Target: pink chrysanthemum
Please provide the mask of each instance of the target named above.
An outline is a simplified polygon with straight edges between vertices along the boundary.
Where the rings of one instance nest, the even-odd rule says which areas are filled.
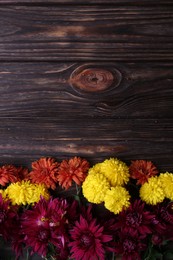
[[[132,162],[129,168],[131,178],[135,179],[137,180],[137,184],[144,184],[149,178],[158,174],[158,171],[155,165],[150,161],[140,160],[135,160],[137,161],[132,161]]]
[[[75,259],[76,260],[89,260],[98,259],[103,260],[105,259],[105,255],[106,243],[112,240],[112,236],[104,233],[104,227],[96,223],[96,219],[92,219],[91,221],[86,220],[84,217],[80,216],[80,220],[76,222],[74,228],[70,231],[72,242],[68,243],[71,248],[71,257]]]
[[[54,160],[56,159],[50,158],[40,158],[39,160],[32,163],[32,170],[29,175],[32,182],[35,183],[39,184],[43,184],[48,188],[50,188],[54,190],[56,187],[58,171],[59,163]]]
[[[9,183],[13,183],[18,181],[19,180],[18,175],[18,170],[15,166],[11,165],[5,165],[1,167],[0,168],[0,185],[5,186]]]
[[[1,193],[0,196],[0,235],[2,235],[5,240],[11,239],[13,232],[15,232],[16,223],[17,215],[17,207],[9,205],[11,204],[10,200],[3,200]]]
[[[24,235],[24,241],[26,245],[32,248],[33,252],[37,252],[40,255],[46,256],[48,249],[48,245],[50,244],[54,245],[57,249],[64,249],[67,239],[66,229],[66,225],[68,221],[66,217],[66,213],[68,205],[66,200],[55,198],[57,199],[51,199],[48,201],[42,198],[31,210],[24,211],[22,218],[22,232]]]
[[[58,180],[60,185],[67,190],[72,184],[72,181],[79,185],[85,180],[89,168],[89,164],[88,161],[79,157],[75,157],[68,160],[63,160],[60,165],[58,175]]]
[[[145,203],[144,203],[139,200],[137,200],[133,202],[128,209],[124,210],[119,214],[118,219],[117,227],[119,227],[123,233],[128,233],[132,236],[139,235],[143,237],[146,237],[147,235],[152,233],[151,222],[155,215],[145,209]]]

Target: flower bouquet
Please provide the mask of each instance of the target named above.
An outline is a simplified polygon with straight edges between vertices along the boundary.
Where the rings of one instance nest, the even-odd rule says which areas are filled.
[[[11,165],[0,166],[0,222],[1,248],[3,243],[8,244],[15,253],[17,259],[29,259],[33,255],[37,255],[38,259],[55,259],[94,260],[98,259],[147,260],[158,259],[173,260],[173,174],[168,172],[160,173],[154,164],[150,161],[140,160],[132,161],[129,166],[117,158],[110,158],[91,166],[87,160],[79,157],[76,157],[60,162],[53,158],[42,158],[32,163],[31,170]]]

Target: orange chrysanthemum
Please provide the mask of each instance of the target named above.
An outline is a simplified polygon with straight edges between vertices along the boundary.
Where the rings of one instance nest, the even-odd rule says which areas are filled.
[[[63,160],[60,165],[58,175],[58,180],[60,185],[67,190],[72,184],[72,181],[76,182],[76,184],[80,185],[85,179],[86,178],[89,167],[89,165],[88,161],[79,157],[75,157],[68,160]]]
[[[50,188],[54,190],[56,187],[58,171],[59,163],[54,160],[56,159],[43,157],[44,158],[40,158],[39,160],[32,163],[32,170],[29,175],[30,179],[32,183],[40,184],[44,184],[47,188]]]
[[[137,180],[137,184],[143,184],[148,181],[149,178],[158,174],[158,171],[155,165],[150,161],[140,160],[135,160],[137,161],[132,161],[132,162],[129,168],[131,178],[135,179]]]
[[[1,167],[0,168],[0,185],[5,186],[9,183],[13,183],[18,181],[18,170],[15,166],[11,165],[5,165]]]
[[[20,181],[25,180],[29,180],[29,170],[26,168],[22,167],[18,167],[18,177]]]

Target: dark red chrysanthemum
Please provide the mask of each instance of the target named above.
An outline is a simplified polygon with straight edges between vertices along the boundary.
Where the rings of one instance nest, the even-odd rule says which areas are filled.
[[[17,211],[17,207],[15,206],[11,206],[10,203],[11,203],[10,200],[3,200],[1,193],[0,196],[0,235],[2,235],[5,240],[7,240],[11,238],[13,233],[16,229],[15,226],[16,228]]]
[[[72,185],[72,181],[76,182],[79,186],[85,179],[89,168],[89,164],[88,161],[79,157],[75,157],[68,160],[63,160],[60,165],[58,175],[58,179],[59,183],[63,188],[67,189]]]
[[[18,170],[15,166],[11,165],[5,165],[1,167],[0,168],[0,185],[5,186],[9,183],[13,183],[18,181],[19,180],[18,175]]]
[[[151,240],[153,245],[161,245],[163,241],[163,236],[160,235],[162,234],[156,233],[152,235]]]
[[[158,205],[158,213],[161,219],[163,220],[167,223],[173,225],[173,202],[169,202],[171,203],[163,204],[165,203]]]
[[[141,200],[135,200],[130,206],[129,208],[121,212],[118,217],[117,227],[121,229],[121,232],[125,233],[129,233],[132,236],[139,235],[142,237],[144,237],[151,233],[152,233],[151,221],[155,216],[155,215],[145,209],[145,203],[141,202]]]
[[[68,221],[66,215],[68,205],[66,200],[55,198],[57,199],[44,200],[46,199],[42,198],[31,210],[24,211],[22,218],[22,232],[24,235],[24,241],[26,245],[32,248],[33,252],[37,252],[40,255],[46,256],[48,249],[48,245],[51,244],[55,246],[57,250],[61,249],[62,251],[68,239],[66,232],[66,225]]]
[[[111,241],[112,240],[112,236],[104,233],[104,227],[98,224],[97,225],[96,219],[92,219],[91,221],[87,221],[83,216],[80,216],[80,220],[75,222],[75,225],[71,231],[70,231],[72,242],[68,243],[71,248],[71,257],[75,259],[76,260],[90,260],[97,259],[104,260],[105,258],[106,247],[106,243]]]
[[[153,228],[154,231],[159,234],[166,239],[168,239],[173,240],[173,202],[167,203],[163,202],[155,207],[155,213],[156,215],[155,220],[156,221],[152,222]]]
[[[17,228],[15,233],[13,232],[12,240],[11,242],[12,248],[16,255],[16,259],[20,259],[18,258],[23,254],[24,246],[23,248],[24,242],[24,236],[21,232],[20,226],[21,227],[20,223],[20,219],[16,224],[16,226],[19,228]]]
[[[125,234],[121,234],[120,232],[119,241],[120,242],[115,243],[115,250],[116,254],[120,255],[123,257],[120,259],[125,260],[141,260],[140,252],[146,249],[146,245],[143,243],[142,239],[138,236],[132,236],[127,233]]]
[[[34,183],[41,184],[45,184],[47,188],[50,188],[55,189],[56,187],[58,171],[59,163],[54,160],[56,159],[50,158],[40,158],[39,160],[32,163],[32,170],[29,175],[32,182]]]
[[[137,161],[132,161],[132,162],[129,168],[131,178],[135,179],[137,180],[137,184],[144,184],[149,178],[158,174],[158,171],[155,165],[150,161],[140,160],[135,160]]]

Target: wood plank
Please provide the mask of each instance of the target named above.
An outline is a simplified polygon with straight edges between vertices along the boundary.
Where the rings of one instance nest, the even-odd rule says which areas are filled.
[[[173,63],[92,63],[88,64],[82,63],[26,63],[0,63],[0,117],[56,117],[60,119],[76,119],[83,118],[87,119],[92,118],[127,118],[173,118],[173,94],[172,90],[173,86]],[[93,91],[89,92],[72,85],[69,78],[74,74],[74,71],[85,71],[85,68],[91,68],[91,76],[93,68],[98,68],[103,70],[100,81],[98,81],[98,86],[94,81]],[[100,91],[97,89],[100,84],[106,84],[104,71],[115,72],[114,79],[111,86],[107,89]],[[120,81],[117,85],[117,77],[120,77]]]
[[[34,5],[16,6],[0,5],[0,59],[6,61],[24,61],[22,60],[34,61],[108,61],[126,60],[133,61],[173,60],[173,5],[143,6],[116,6],[112,5],[106,6],[99,6],[95,5],[89,6],[84,5],[72,6],[65,5],[53,6],[49,5],[42,6]]]
[[[30,165],[31,161],[39,159],[42,156],[49,156],[56,157],[58,161],[75,156],[81,156],[87,158],[92,163],[101,161],[105,158],[113,157],[117,157],[129,163],[131,160],[140,159],[146,159],[151,160],[158,165],[159,169],[163,171],[173,169],[172,159],[173,145],[173,119],[148,119],[130,120],[126,119],[106,120],[92,120],[88,121],[82,120],[75,121],[71,120],[60,120],[53,118],[45,118],[44,120],[39,118],[31,119],[20,118],[16,119],[5,119],[1,118],[0,133],[0,160],[1,164],[10,163],[17,164]]]
[[[140,1],[124,0],[85,0],[86,1],[78,0],[1,0],[0,3],[1,4],[23,4],[21,3],[28,4],[45,4],[49,5],[54,4],[71,4],[75,5],[80,4],[104,4],[102,5],[111,4],[127,4],[134,5],[136,4],[141,5],[148,4],[152,5],[154,4],[158,5],[163,4],[172,4],[172,0],[142,0],[139,2]]]

